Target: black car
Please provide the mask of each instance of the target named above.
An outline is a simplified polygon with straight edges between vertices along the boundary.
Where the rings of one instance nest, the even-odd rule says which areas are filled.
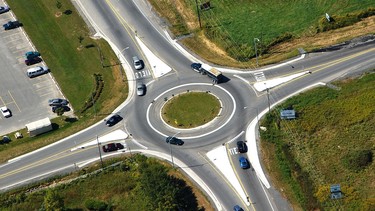
[[[11,9],[7,6],[0,6],[0,14],[4,13],[9,11]]]
[[[184,142],[182,140],[175,137],[170,137],[170,136],[166,138],[166,143],[169,143],[175,145],[180,145],[180,146],[184,144]]]
[[[241,153],[243,153],[247,152],[247,144],[246,146],[245,142],[241,141],[238,141],[237,144],[238,151]]]
[[[106,121],[106,125],[110,127],[111,126],[112,126],[116,124],[123,119],[120,115],[116,114],[115,114]]]
[[[120,149],[124,149],[124,146],[120,143],[111,143],[107,144],[103,146],[102,147],[103,151],[105,152],[109,152],[116,151]]]
[[[203,72],[201,70],[202,65],[199,63],[192,63],[191,66],[192,69],[197,72],[199,73]]]
[[[59,107],[68,105],[69,104],[68,100],[64,99],[56,98],[54,99],[52,99],[48,100],[49,107],[50,106],[59,106]]]
[[[8,30],[20,27],[21,25],[22,24],[17,21],[9,21],[9,22],[3,25],[4,29],[4,30]]]
[[[25,60],[25,64],[28,66],[41,62],[43,60],[39,57],[31,57],[33,58],[28,58]]]

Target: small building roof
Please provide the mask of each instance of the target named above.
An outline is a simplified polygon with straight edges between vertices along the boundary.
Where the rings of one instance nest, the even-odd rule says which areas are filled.
[[[36,130],[40,128],[46,127],[51,125],[51,121],[50,120],[47,116],[46,118],[36,121],[30,123],[25,125],[27,127],[28,131],[32,131]]]

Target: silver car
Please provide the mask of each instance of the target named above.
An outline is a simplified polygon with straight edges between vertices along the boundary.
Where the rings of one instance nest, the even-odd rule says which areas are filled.
[[[136,86],[137,90],[137,94],[138,96],[142,96],[145,95],[146,89],[146,88],[145,84],[141,83],[137,83],[137,88]]]
[[[141,60],[136,56],[135,56],[131,59],[133,59],[133,64],[136,70],[140,70],[143,69],[143,64],[142,60]]]

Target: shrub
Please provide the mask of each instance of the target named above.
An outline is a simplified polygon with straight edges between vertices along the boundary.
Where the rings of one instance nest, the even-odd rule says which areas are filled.
[[[85,207],[89,210],[93,210],[102,211],[107,210],[107,206],[108,206],[105,202],[94,199],[89,199],[85,201]]]
[[[333,15],[330,22],[327,21],[325,17],[322,17],[319,21],[318,31],[321,32],[327,31],[343,27],[348,26],[360,21],[364,18],[369,17],[375,15],[375,8],[368,8],[367,10],[353,13],[346,14],[345,16],[341,16]]]
[[[346,155],[343,160],[343,162],[344,166],[350,170],[357,172],[365,168],[372,163],[373,157],[373,152],[370,150],[357,150],[352,152],[351,152]]]

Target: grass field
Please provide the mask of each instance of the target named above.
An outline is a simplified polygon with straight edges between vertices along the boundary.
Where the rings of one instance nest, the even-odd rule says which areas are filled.
[[[212,9],[200,12],[201,17],[202,29],[199,28],[195,1],[183,0],[150,0],[156,11],[171,22],[171,31],[178,37],[185,34],[194,34],[179,41],[204,58],[213,63],[229,66],[246,67],[254,67],[254,60],[248,60],[255,57],[254,38],[258,38],[257,45],[261,59],[261,64],[267,64],[298,55],[297,47],[302,47],[309,50],[338,42],[368,33],[374,33],[374,29],[369,32],[365,30],[359,31],[350,30],[345,33],[329,34],[317,34],[320,19],[324,18],[327,12],[331,17],[340,16],[365,10],[374,6],[373,0],[315,1],[302,0],[298,1],[278,1],[274,0],[264,1],[254,1],[246,0],[233,2],[229,0],[217,1],[219,0],[210,1]],[[303,38],[299,43],[295,43],[286,49],[275,48],[281,43],[299,38]],[[318,42],[310,37],[323,36],[331,42],[322,41]],[[359,26],[364,29],[369,26]],[[207,1],[197,1],[202,3]]]
[[[273,181],[294,204],[308,210],[319,208],[326,210],[374,210],[375,206],[375,183],[375,163],[373,157],[375,142],[375,92],[373,88],[375,81],[375,73],[356,79],[348,79],[334,84],[342,90],[334,90],[327,87],[318,88],[289,99],[275,110],[260,124],[267,127],[267,132],[261,132],[264,161],[269,172],[273,176]],[[290,105],[299,113],[298,119],[291,121],[279,120],[279,110]],[[341,184],[344,199],[338,200],[331,200],[329,190],[330,184]]]
[[[214,210],[207,199],[202,192],[198,189],[178,170],[172,169],[170,165],[159,161],[154,158],[149,158],[139,155],[134,155],[131,157],[120,157],[105,161],[106,169],[98,171],[100,165],[94,165],[79,172],[73,173],[64,177],[60,177],[41,184],[36,184],[16,190],[13,190],[0,194],[0,198],[1,210],[39,210],[45,204],[47,196],[53,191],[56,194],[51,201],[56,202],[61,198],[62,203],[52,203],[51,204],[61,204],[53,209],[45,209],[48,210],[126,210],[130,211],[137,210],[177,210],[177,207],[187,210],[205,210],[210,211]],[[26,193],[26,189],[35,191]],[[66,209],[55,209],[64,207]]]
[[[199,126],[207,123],[213,119],[218,115],[220,108],[220,103],[216,97],[210,94],[202,92],[191,92],[178,95],[168,101],[164,106],[162,110],[162,117],[164,121],[173,126],[179,128],[191,128]]]
[[[19,21],[23,23],[23,27],[26,32],[50,69],[53,76],[57,81],[64,94],[68,99],[75,110],[75,114],[78,118],[71,121],[64,121],[65,118],[58,118],[52,121],[58,125],[58,130],[33,138],[25,138],[17,141],[13,141],[9,144],[0,146],[0,162],[3,162],[11,158],[36,149],[72,134],[89,126],[103,118],[109,114],[120,104],[126,99],[128,91],[127,83],[123,81],[123,77],[117,64],[117,57],[106,42],[101,39],[97,40],[91,39],[88,29],[85,22],[81,18],[69,0],[60,0],[62,7],[58,9],[55,1],[44,0],[32,1],[13,0],[8,2],[9,5]],[[99,98],[94,107],[92,107],[84,113],[80,113],[86,101],[91,100],[91,94],[95,89],[95,85],[94,74],[101,74],[104,81],[104,88]],[[67,15],[60,12],[71,9],[72,13]],[[102,60],[105,67],[103,68],[100,55],[102,55]],[[9,137],[14,138],[13,133]],[[23,131],[24,136],[27,134]]]

